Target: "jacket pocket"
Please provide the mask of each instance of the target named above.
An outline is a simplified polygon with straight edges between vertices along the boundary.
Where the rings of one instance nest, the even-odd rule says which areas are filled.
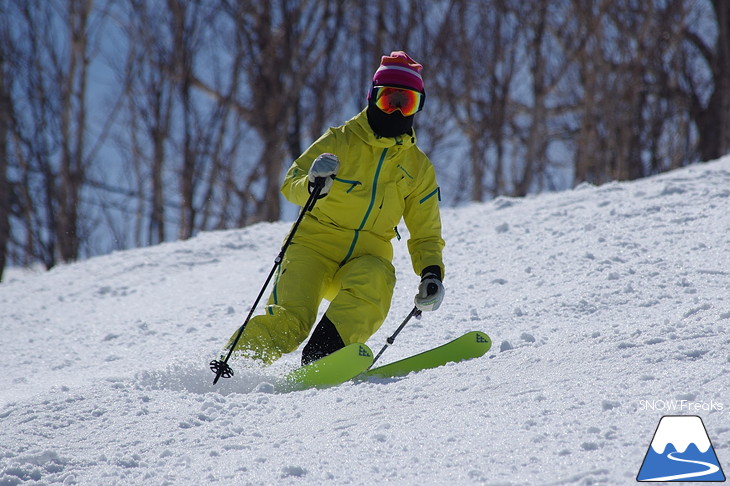
[[[341,186],[345,188],[345,193],[349,193],[359,186],[363,185],[360,181],[343,179],[339,178],[335,178],[334,181],[343,185]]]

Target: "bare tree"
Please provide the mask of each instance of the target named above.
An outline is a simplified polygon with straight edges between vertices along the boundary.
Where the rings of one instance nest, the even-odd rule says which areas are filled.
[[[283,168],[288,165],[293,150],[300,150],[299,126],[307,112],[302,109],[302,95],[314,86],[310,80],[320,62],[331,52],[333,39],[342,34],[338,22],[344,11],[340,2],[311,0],[262,2],[230,1],[221,0],[220,9],[227,15],[232,27],[228,44],[232,52],[232,78],[240,79],[245,89],[239,89],[234,98],[229,97],[198,74],[194,76],[194,85],[218,101],[230,104],[243,121],[255,130],[261,145],[260,153],[242,184],[236,184],[236,191],[243,202],[238,224],[247,224],[263,220],[271,221],[280,218],[279,186]]]
[[[527,79],[519,83],[522,94],[512,98],[511,103],[516,105],[514,118],[516,138],[514,143],[517,147],[513,151],[515,159],[510,170],[512,177],[512,196],[520,196],[565,186],[558,179],[565,179],[566,164],[563,160],[571,134],[569,115],[575,107],[577,95],[571,73],[575,70],[576,60],[585,47],[586,35],[578,27],[574,13],[569,3],[541,0],[537,2],[517,2],[514,6],[521,21],[519,29],[524,33],[518,40],[524,47],[525,55],[524,70],[517,77]],[[562,155],[554,156],[550,152],[556,152]],[[590,31],[590,23],[586,26]]]
[[[469,200],[479,201],[486,197],[504,193],[507,184],[505,173],[507,142],[511,126],[510,95],[518,61],[516,17],[508,1],[500,0],[487,2],[463,0],[453,2],[444,14],[450,22],[444,22],[440,38],[445,50],[435,50],[440,59],[439,69],[432,84],[436,86],[431,91],[450,108],[450,112],[468,148],[466,152],[470,170],[464,178],[470,181]]]
[[[52,27],[51,14],[48,9],[32,3],[22,5],[16,3],[11,5],[13,24],[9,26],[11,41],[16,47],[20,46],[19,40],[25,37],[26,43],[15,51],[14,67],[17,80],[17,91],[11,92],[16,109],[11,120],[14,161],[18,183],[16,195],[18,199],[19,210],[17,227],[14,231],[22,242],[24,257],[23,263],[29,264],[38,258],[48,269],[56,264],[56,182],[50,158],[57,145],[57,135],[53,131],[54,113],[60,112],[53,104],[48,88],[52,83],[48,74],[49,52],[37,32],[57,33]]]
[[[27,261],[31,262],[36,258],[41,259],[48,269],[56,264],[59,245],[59,231],[62,227],[60,213],[60,173],[62,163],[66,172],[65,183],[74,182],[70,177],[70,147],[67,141],[62,140],[62,127],[68,130],[70,122],[68,106],[71,95],[68,82],[63,82],[67,58],[62,57],[58,46],[46,39],[60,36],[53,7],[61,7],[41,2],[29,2],[22,5],[15,4],[13,13],[15,21],[12,34],[16,40],[15,46],[20,46],[16,39],[25,38],[22,50],[16,52],[16,61],[18,84],[16,99],[22,99],[12,123],[13,137],[19,181],[18,196],[24,233],[24,245]],[[69,228],[71,234],[65,238],[64,258],[72,258],[76,228]],[[74,215],[64,215],[64,225],[73,224]],[[67,187],[65,195],[72,197],[72,187]]]
[[[680,27],[684,22],[685,12],[682,1],[659,2],[649,1],[638,4],[631,1],[614,1],[584,2],[574,1],[575,14],[581,19],[581,29],[591,26],[585,33],[587,40],[578,60],[579,85],[582,95],[577,101],[578,127],[575,139],[575,184],[584,181],[601,183],[613,180],[635,179],[651,173],[654,167],[663,165],[659,159],[667,157],[662,147],[667,138],[686,137],[688,126],[677,113],[681,103],[672,87],[676,82],[676,75],[671,72],[679,56]]]
[[[167,185],[165,171],[172,122],[175,86],[171,76],[173,60],[173,45],[166,33],[165,9],[153,6],[142,0],[130,0],[128,6],[128,22],[123,26],[129,48],[123,76],[125,92],[128,133],[120,138],[128,164],[132,169],[137,205],[135,231],[137,245],[155,244],[166,240],[165,190]]]
[[[167,0],[167,6],[171,15],[171,24],[170,28],[174,47],[171,51],[173,58],[173,67],[177,84],[177,94],[179,99],[182,122],[182,139],[179,151],[182,159],[182,166],[179,172],[179,184],[181,207],[179,222],[178,237],[183,240],[193,236],[196,212],[195,197],[195,186],[198,174],[196,149],[194,145],[195,133],[194,107],[191,99],[193,59],[196,53],[196,21],[199,14],[195,4],[188,6],[184,0]]]
[[[54,266],[59,258],[66,263],[79,258],[88,239],[91,222],[81,198],[85,187],[86,173],[106,135],[105,129],[90,128],[89,115],[89,68],[96,55],[97,34],[105,19],[104,9],[92,11],[92,0],[19,1],[13,0],[3,15],[4,46],[12,46],[12,78],[4,77],[4,92],[9,100],[3,110],[3,118],[7,124],[5,153],[13,165],[13,189],[2,194],[12,194],[14,207],[10,240],[22,248],[24,262],[42,261],[47,268]]]
[[[0,281],[2,281],[4,270],[8,261],[8,254],[11,235],[10,228],[10,221],[12,198],[12,189],[9,177],[9,148],[8,141],[11,131],[12,110],[9,83],[7,73],[11,70],[9,66],[9,57],[12,55],[7,23],[8,17],[3,15],[0,21]]]
[[[707,16],[698,15],[697,22],[687,22],[684,34],[692,51],[689,55],[683,72],[687,86],[687,94],[691,100],[691,115],[697,127],[699,138],[699,149],[701,160],[705,161],[712,160],[730,152],[730,2],[723,0],[709,0],[717,33],[713,40],[706,35],[706,31],[710,29]],[[694,52],[703,60],[709,71],[709,82],[703,82],[704,71],[697,68],[697,60]]]
[[[91,58],[88,32],[89,18],[93,0],[67,0],[66,19],[71,48],[67,59],[63,60],[56,69],[54,75],[60,89],[60,147],[61,153],[59,170],[58,199],[58,223],[57,233],[61,258],[66,262],[72,261],[78,258],[81,241],[79,214],[81,208],[79,199],[89,161],[86,157],[87,144],[87,121],[88,71]]]

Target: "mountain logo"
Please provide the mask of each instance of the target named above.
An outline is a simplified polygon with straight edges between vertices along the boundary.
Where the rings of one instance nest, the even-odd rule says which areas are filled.
[[[684,481],[711,482],[724,482],[726,479],[701,418],[697,416],[664,416],[660,420],[636,479],[640,482]]]

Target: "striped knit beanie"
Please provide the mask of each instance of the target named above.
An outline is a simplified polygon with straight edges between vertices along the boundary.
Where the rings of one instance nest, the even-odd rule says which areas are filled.
[[[424,91],[424,84],[420,72],[423,66],[412,59],[409,55],[402,51],[394,51],[388,56],[382,56],[380,65],[373,77],[373,86],[393,85],[413,89],[422,92]]]

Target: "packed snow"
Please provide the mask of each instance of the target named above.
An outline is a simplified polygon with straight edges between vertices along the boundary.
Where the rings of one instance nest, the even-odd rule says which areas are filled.
[[[447,295],[441,309],[409,324],[380,359],[383,364],[443,343],[473,329],[487,332],[495,342],[487,356],[395,379],[360,379],[332,388],[287,392],[276,385],[279,377],[299,363],[298,351],[265,369],[233,361],[235,375],[214,385],[208,365],[248,312],[292,223],[264,223],[238,230],[204,233],[190,240],[110,254],[38,274],[13,271],[0,289],[0,486],[55,484],[105,485],[304,484],[425,484],[552,485],[633,484],[662,415],[700,415],[722,466],[730,467],[730,157],[637,181],[592,186],[520,199],[505,198],[443,211]],[[368,343],[376,353],[411,309],[417,284],[406,249],[407,231],[401,226],[403,241],[394,241],[398,281],[390,316]]]

